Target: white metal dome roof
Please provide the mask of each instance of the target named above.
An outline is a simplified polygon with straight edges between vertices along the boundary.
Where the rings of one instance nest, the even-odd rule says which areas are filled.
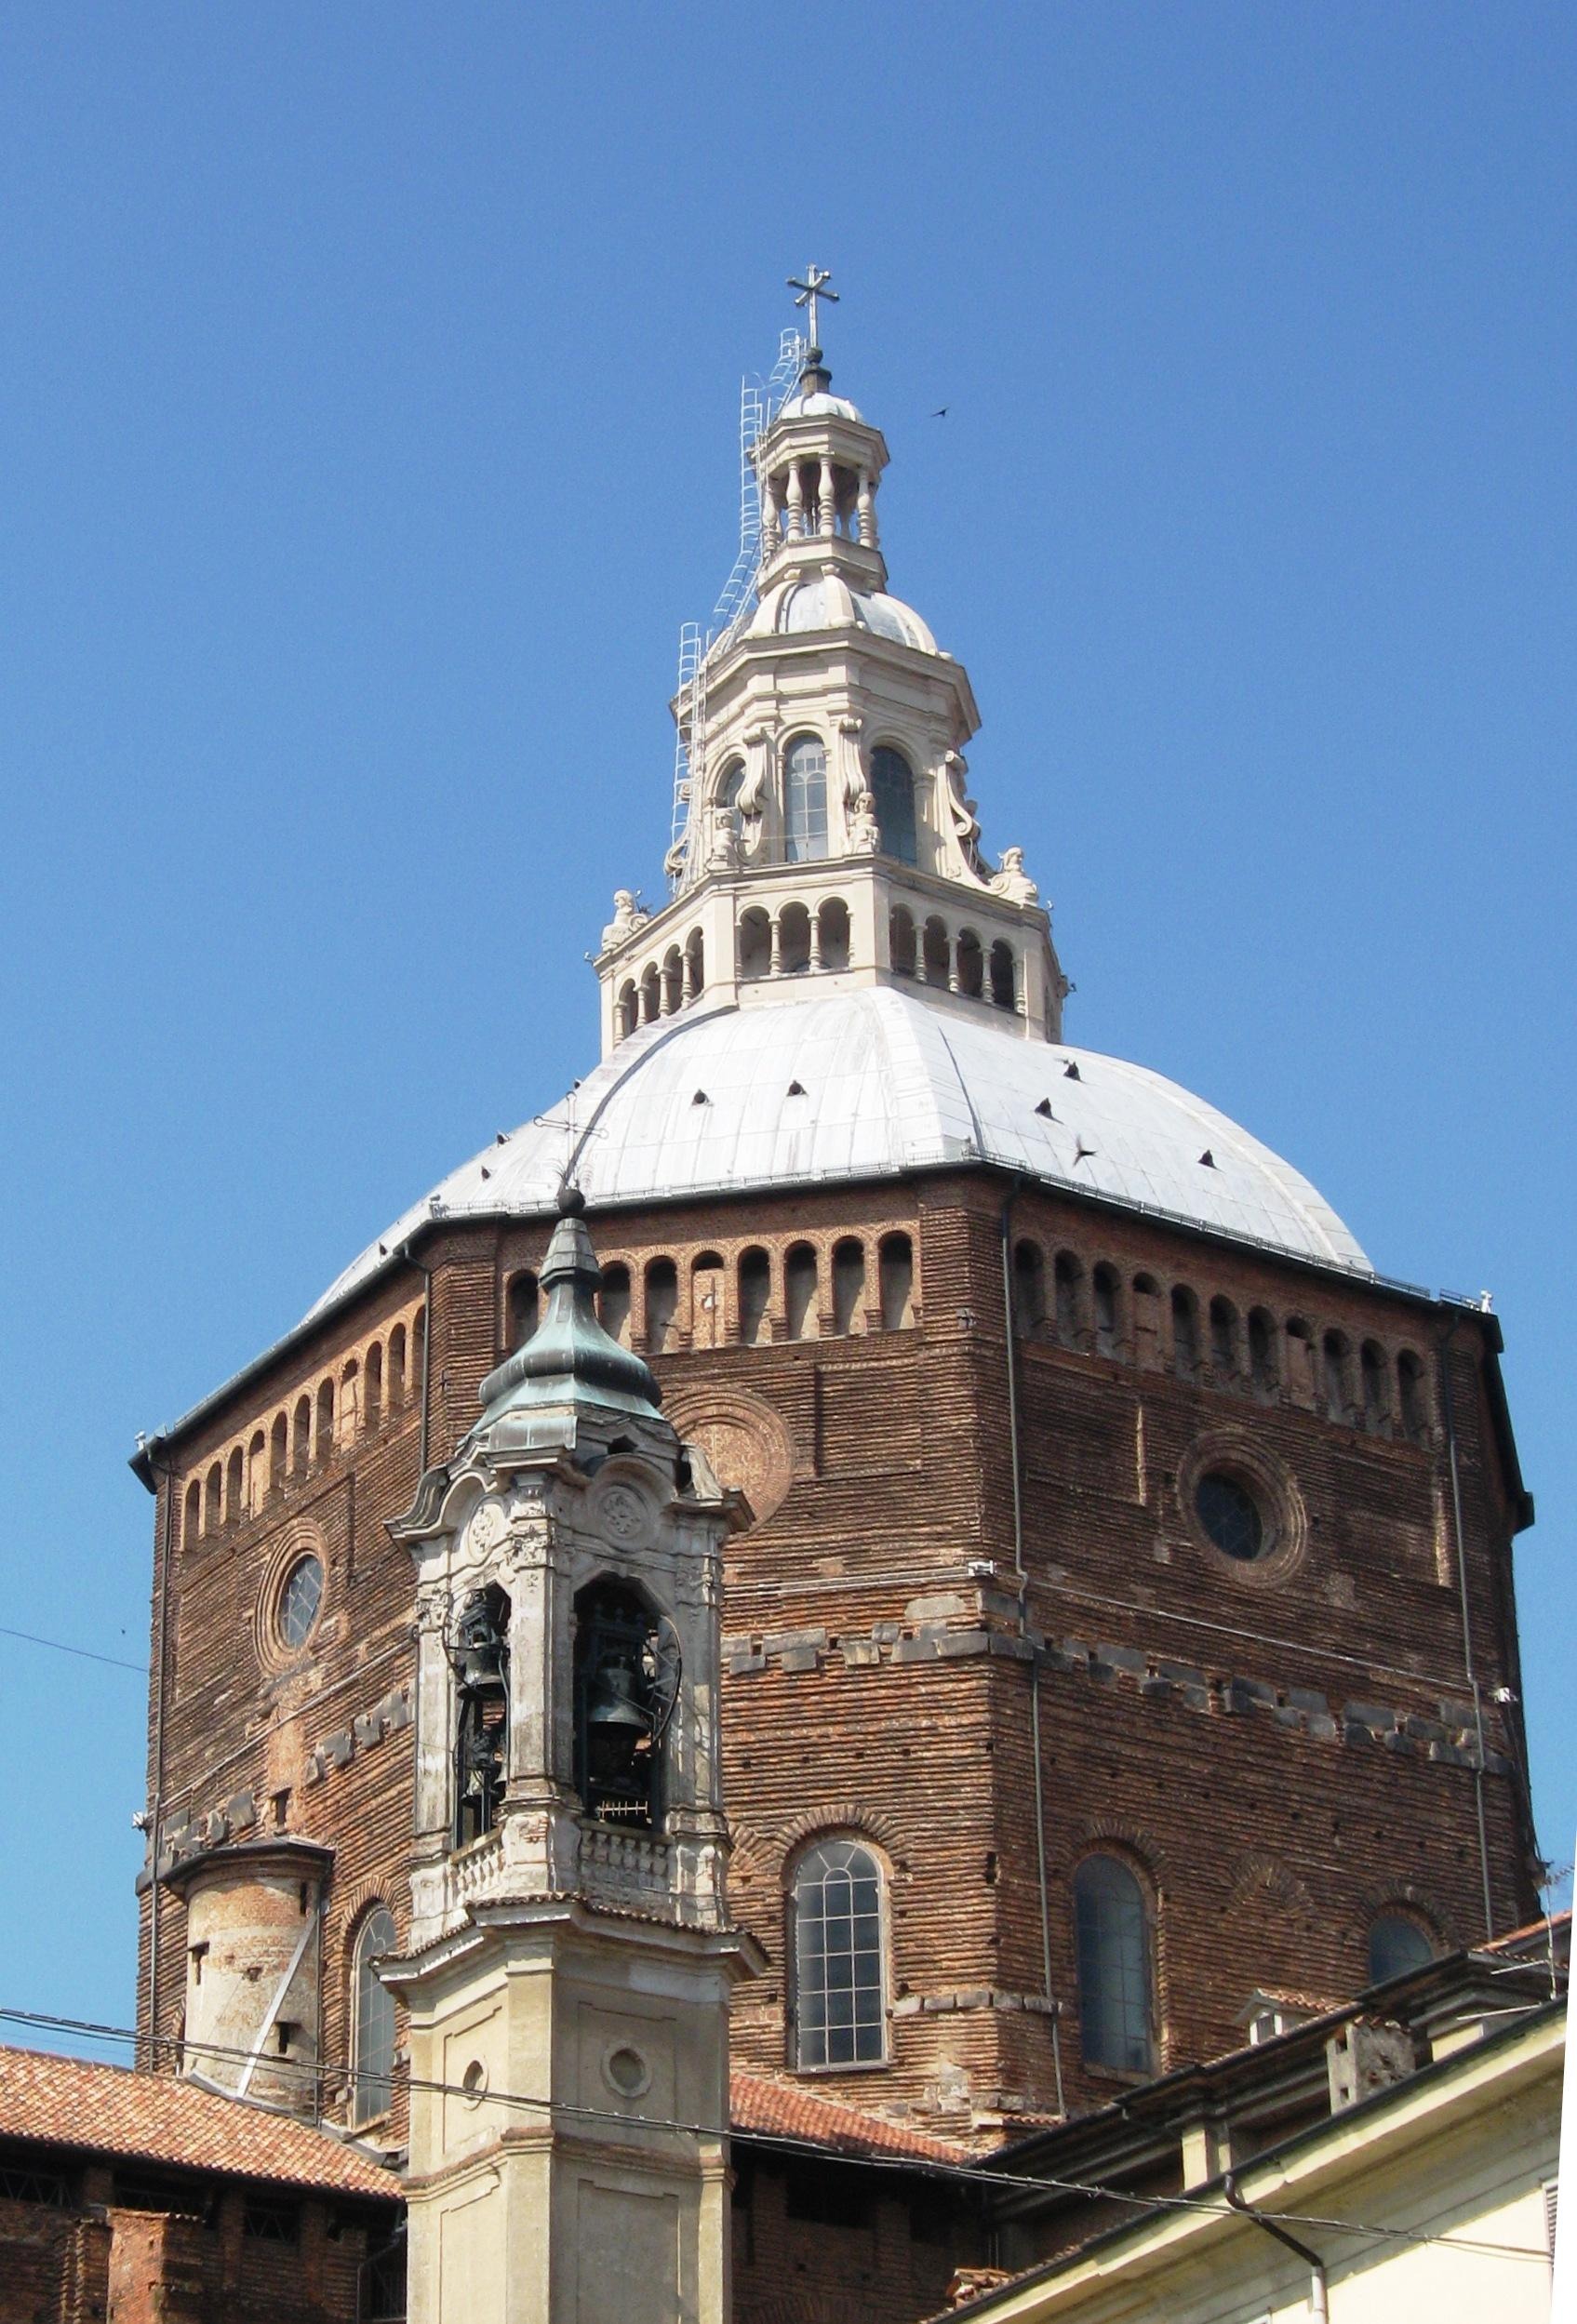
[[[822,390],[799,387],[793,391],[779,408],[777,419],[787,420],[829,416],[839,417],[863,424],[862,416],[849,400]]]
[[[869,987],[660,1021],[634,1034],[579,1085],[574,1100],[577,1176],[591,1208],[851,1179],[889,1177],[926,1166],[982,1162],[1321,1264],[1372,1273],[1356,1239],[1307,1180],[1218,1111],[1150,1070],[1099,1054],[1025,1039],[989,1019],[951,1014],[894,987]],[[361,1254],[310,1312],[316,1315],[374,1273],[408,1235],[436,1216],[551,1213],[574,1140],[562,1105],[467,1161]]]
[[[749,624],[749,634],[795,634],[854,626],[929,653],[937,654],[937,643],[928,624],[914,608],[889,594],[852,591],[839,574],[793,576],[766,591]]]

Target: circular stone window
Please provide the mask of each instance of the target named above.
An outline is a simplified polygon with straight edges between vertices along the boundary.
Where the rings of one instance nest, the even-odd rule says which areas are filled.
[[[462,2103],[473,2108],[479,2105],[487,2090],[488,2081],[486,2068],[480,2060],[473,2059],[463,2070],[461,2086]]]
[[[617,2094],[627,2099],[635,2099],[644,2094],[650,2085],[651,2072],[644,2057],[632,2046],[625,2044],[613,2048],[604,2059],[603,2070],[607,2081]]]
[[[315,1625],[321,1605],[324,1584],[324,1569],[320,1558],[311,1552],[298,1557],[287,1569],[276,1600],[275,1626],[280,1645],[288,1652],[298,1651],[306,1644]]]
[[[1196,1440],[1184,1457],[1176,1478],[1177,1503],[1191,1533],[1221,1571],[1254,1587],[1280,1583],[1301,1564],[1306,1548],[1308,1522],[1298,1489],[1285,1463],[1261,1442],[1225,1430],[1210,1432]]]
[[[1240,1477],[1222,1469],[1209,1469],[1199,1478],[1195,1489],[1195,1512],[1207,1536],[1223,1555],[1246,1563],[1259,1559],[1273,1539],[1255,1494]]]

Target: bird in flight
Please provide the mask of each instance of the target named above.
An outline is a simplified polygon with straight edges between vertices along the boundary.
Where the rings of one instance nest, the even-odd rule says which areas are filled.
[[[943,417],[947,416],[949,407],[943,407],[932,412],[930,416],[937,417]]]

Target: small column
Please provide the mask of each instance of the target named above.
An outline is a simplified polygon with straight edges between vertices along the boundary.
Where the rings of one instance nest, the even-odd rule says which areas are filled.
[[[809,923],[809,968],[812,973],[820,971],[823,966],[822,948],[822,932],[820,913],[811,914]]]
[[[947,985],[950,993],[959,994],[961,990],[958,964],[958,938],[950,932],[947,938]]]
[[[858,519],[858,537],[861,544],[872,549],[878,548],[878,540],[873,483],[868,470],[860,473],[857,508]]]
[[[688,946],[681,955],[681,978],[683,1001],[687,1004],[694,1000],[698,990],[695,980],[695,955]]]
[[[777,549],[782,538],[782,509],[777,477],[769,476],[764,480],[761,497],[762,525],[762,561],[768,561]]]
[[[835,482],[834,467],[830,460],[822,460],[820,474],[820,535],[824,540],[831,540],[835,537]]]
[[[804,530],[803,488],[797,462],[789,469],[787,490],[787,510],[789,521],[789,538],[793,541],[802,537]]]
[[[775,978],[782,974],[782,935],[780,915],[774,913],[769,921],[770,937],[769,975]]]

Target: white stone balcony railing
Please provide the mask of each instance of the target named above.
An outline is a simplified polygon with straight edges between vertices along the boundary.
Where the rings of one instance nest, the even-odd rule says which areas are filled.
[[[501,1835],[495,1831],[474,1844],[461,1854],[450,1858],[446,1866],[446,1903],[450,1910],[456,1909],[480,1896],[493,1886],[502,1867]]]
[[[648,1832],[590,1823],[581,1826],[579,1858],[581,1876],[588,1888],[626,1896],[669,1894],[672,1876],[670,1845]]]

